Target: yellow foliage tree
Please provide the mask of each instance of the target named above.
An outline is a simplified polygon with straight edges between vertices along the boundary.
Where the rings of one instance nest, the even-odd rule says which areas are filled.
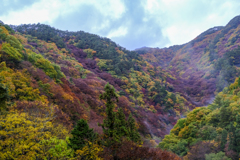
[[[94,144],[90,142],[88,142],[88,143],[85,147],[84,146],[82,150],[76,150],[75,155],[76,153],[76,158],[82,160],[82,159],[86,160],[84,159],[89,160],[103,160],[102,158],[98,157],[98,154],[103,151],[103,148],[97,144]]]
[[[0,26],[1,31],[0,32],[1,33],[8,35],[9,35],[9,33],[7,29],[3,26]]]
[[[3,43],[1,49],[2,52],[1,55],[4,53],[6,53],[7,58],[16,60],[20,60],[22,57],[22,56],[18,51],[18,50],[13,47],[8,43]]]
[[[40,96],[39,93],[40,93],[38,88],[35,89],[31,87],[30,82],[31,82],[30,77],[24,70],[22,71],[15,71],[7,67],[5,62],[2,62],[0,65],[0,77],[2,77],[2,79],[1,83],[5,85],[8,88],[9,94],[12,98],[14,98],[22,100],[28,100],[32,101],[36,100],[47,101],[45,96]]]
[[[40,142],[44,140],[49,139],[52,137],[56,136],[60,138],[64,138],[68,135],[68,131],[59,125],[56,126],[50,121],[54,118],[52,113],[47,112],[44,114],[38,111],[37,107],[36,110],[32,110],[32,115],[24,112],[18,113],[15,111],[10,111],[10,113],[5,116],[0,116],[0,129],[1,127],[0,134],[0,159],[32,159],[43,158],[44,160],[44,155],[46,155],[44,151],[46,150],[44,145]]]

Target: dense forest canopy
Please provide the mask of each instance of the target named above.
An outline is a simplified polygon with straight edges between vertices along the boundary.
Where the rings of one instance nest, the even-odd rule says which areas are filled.
[[[238,142],[239,138],[239,93],[240,83],[239,79],[240,25],[240,17],[236,17],[224,27],[215,27],[206,31],[188,43],[161,49],[144,47],[130,52],[109,39],[82,31],[74,32],[62,31],[43,24],[6,25],[0,21],[0,112],[0,159],[125,159],[130,156],[134,159],[181,159],[180,156],[186,159],[238,159],[240,151]]]
[[[1,135],[1,159],[29,158],[34,159],[56,158],[63,159],[112,159],[128,157],[147,159],[161,159],[165,157],[179,159],[178,155],[159,149],[148,148],[155,145],[159,138],[168,132],[168,128],[164,126],[167,122],[170,126],[175,123],[177,118],[168,119],[167,114],[178,115],[184,110],[183,105],[187,103],[181,95],[170,91],[163,82],[167,74],[159,68],[154,70],[153,66],[145,61],[136,52],[127,50],[117,45],[109,39],[83,32],[70,32],[60,31],[49,26],[40,24],[32,25],[11,26],[0,24],[0,54],[1,108]],[[155,121],[159,114],[165,115],[164,120]],[[161,102],[156,100],[159,94],[164,95]],[[160,131],[156,129],[159,127],[164,128]],[[165,108],[159,106],[167,104]],[[126,146],[130,148],[125,152]]]

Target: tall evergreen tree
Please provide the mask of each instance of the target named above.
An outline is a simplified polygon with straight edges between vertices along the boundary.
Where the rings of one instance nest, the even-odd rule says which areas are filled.
[[[230,102],[228,101],[224,101],[223,100],[222,105],[220,109],[219,120],[220,118],[220,123],[219,125],[224,128],[225,126],[229,125],[230,120],[228,119],[231,117],[232,111],[227,108],[229,106]]]
[[[139,143],[141,142],[141,138],[140,135],[137,130],[137,126],[136,128],[134,117],[133,119],[132,114],[130,114],[128,118],[128,122],[127,120],[128,126],[128,131],[130,140],[132,140],[134,142]]]
[[[214,100],[214,103],[218,105],[218,106],[222,106],[223,101],[221,96],[217,95]]]
[[[118,97],[116,93],[115,94],[115,89],[109,85],[109,83],[108,82],[104,88],[105,92],[104,93],[100,95],[100,99],[106,100],[106,112],[107,116],[106,119],[103,120],[103,124],[99,124],[101,125],[106,139],[113,139],[111,140],[116,141],[118,136],[116,134],[116,113],[113,111],[114,107],[114,103],[118,101]]]
[[[92,142],[97,139],[97,135],[98,134],[94,133],[93,129],[90,129],[85,119],[80,119],[75,127],[71,132],[72,136],[72,138],[69,138],[70,142],[69,146],[75,150],[82,149],[88,142]]]
[[[221,137],[221,150],[224,151],[225,145],[227,141],[227,134],[228,134],[226,130],[224,129],[223,129]]]
[[[128,137],[129,135],[127,128],[127,124],[125,114],[123,112],[122,108],[119,108],[117,113],[116,114],[116,128],[118,133],[116,134],[119,136],[119,140],[121,137]]]
[[[102,126],[104,134],[105,141],[107,146],[109,146],[117,142],[118,143],[120,142],[121,138],[125,137],[125,138],[134,142],[139,143],[141,142],[140,136],[135,125],[135,121],[131,114],[130,115],[127,122],[125,119],[125,116],[121,107],[120,109],[119,107],[118,112],[115,113],[113,110],[114,108],[114,102],[115,104],[118,100],[117,94],[115,93],[115,89],[108,84],[104,87],[105,93],[104,93],[100,95],[100,99],[102,99],[106,100],[106,108],[107,116],[106,118],[100,126]]]
[[[228,149],[230,150],[234,150],[235,152],[235,128],[232,122],[230,125],[229,134],[229,138],[230,142],[229,143],[229,148]]]

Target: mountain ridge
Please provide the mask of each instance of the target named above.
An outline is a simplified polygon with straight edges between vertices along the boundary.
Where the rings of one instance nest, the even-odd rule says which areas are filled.
[[[55,106],[55,122],[71,129],[79,119],[87,120],[90,127],[102,135],[102,129],[97,125],[106,117],[104,101],[98,98],[104,91],[104,86],[108,83],[115,88],[119,99],[115,111],[121,107],[127,118],[131,113],[136,120],[138,129],[141,134],[145,145],[149,146],[158,143],[164,135],[168,134],[179,118],[186,116],[189,111],[197,107],[206,105],[212,102],[215,94],[233,82],[240,74],[239,62],[240,50],[240,28],[239,17],[235,18],[224,27],[214,27],[204,32],[188,43],[161,49],[144,47],[134,51],[129,51],[107,38],[81,31],[75,32],[61,31],[50,26],[42,24],[22,25],[16,26],[0,24],[0,75],[1,84],[9,90],[6,107],[9,111],[15,105],[19,113],[24,106],[31,108],[37,104],[42,107]],[[233,87],[238,88],[236,83]]]
[[[226,81],[219,77],[222,76],[214,67],[215,61],[223,56],[227,52],[234,50],[240,45],[238,36],[240,20],[239,15],[230,21],[225,27],[214,27],[207,30],[199,35],[191,41],[185,44],[177,46],[178,47],[172,46],[164,49],[150,48],[149,47],[147,51],[141,50],[136,51],[141,54],[148,62],[152,61],[155,66],[160,66],[164,68],[176,76],[178,76],[180,80],[186,84],[192,84],[191,79],[195,79],[194,81],[199,81],[195,78],[202,80],[197,83],[205,83],[210,87],[211,85],[216,87],[219,92],[223,88],[228,84],[232,83],[239,73],[236,66],[231,66],[235,71],[236,75],[234,78],[230,78]],[[196,102],[199,102],[199,105],[206,105],[210,99],[214,96],[216,89],[212,88],[208,90],[211,92],[206,91],[208,96],[209,97],[205,96],[206,99],[201,102],[200,101],[198,97],[192,95]],[[194,86],[189,86],[191,91],[192,90],[200,85],[192,85]],[[185,95],[188,91],[187,88],[180,89],[181,90],[185,90]],[[223,87],[220,87],[221,83],[225,83]],[[196,92],[201,93],[202,89],[200,89]],[[193,77],[197,75],[201,75],[202,76],[195,77]],[[175,87],[179,87],[179,86],[175,84]],[[215,82],[218,85],[214,85]],[[191,92],[190,95],[191,98]]]
[[[35,85],[39,90],[42,95],[46,96],[49,102],[59,106],[64,113],[70,118],[70,122],[74,125],[76,120],[84,116],[89,118],[89,125],[101,133],[101,129],[96,124],[101,122],[104,115],[104,109],[103,102],[98,100],[98,96],[103,90],[104,86],[107,82],[114,86],[120,96],[118,105],[125,108],[124,112],[126,115],[133,114],[139,124],[139,130],[144,136],[148,135],[160,137],[168,133],[179,116],[186,111],[188,107],[188,103],[180,94],[171,92],[171,85],[165,84],[164,79],[169,76],[165,71],[160,68],[154,69],[154,67],[145,61],[135,52],[129,51],[107,38],[103,38],[99,36],[81,31],[77,32],[71,32],[59,31],[47,25],[38,24],[30,25],[11,26],[13,30],[6,25],[2,25],[2,30],[7,33],[7,31],[4,27],[8,28],[13,33],[6,35],[13,38],[15,42],[19,41],[24,49],[21,58],[16,63],[12,63],[6,54],[2,60],[6,62],[7,67],[23,69],[26,68],[33,82],[29,83]],[[9,43],[12,41],[7,41],[6,36],[2,34],[1,44]],[[75,99],[73,102],[57,97],[58,96],[66,96]],[[56,94],[53,87],[57,87],[60,93]],[[41,73],[48,81],[38,77]],[[15,97],[11,97],[11,101],[19,101]],[[32,70],[31,67],[36,67],[38,73]],[[65,75],[61,78],[58,78],[61,74]],[[68,104],[71,109],[65,108]],[[54,80],[57,84],[53,85]],[[79,100],[80,104],[76,104]]]

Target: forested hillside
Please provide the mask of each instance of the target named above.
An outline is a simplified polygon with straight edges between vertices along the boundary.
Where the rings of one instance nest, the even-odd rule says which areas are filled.
[[[239,141],[240,135],[240,110],[239,106],[240,100],[240,78],[236,78],[235,82],[228,87],[224,88],[222,92],[218,93],[213,103],[205,107],[198,107],[188,113],[186,118],[180,119],[171,131],[169,135],[166,135],[162,142],[158,143],[160,148],[169,150],[181,156],[185,156],[185,158],[190,160],[195,159],[201,160],[215,158],[223,159],[228,157],[234,160],[239,159],[240,147]]]
[[[9,26],[1,23],[0,30],[0,66],[1,96],[0,135],[1,143],[0,151],[1,159],[42,159],[46,158],[79,159],[126,159],[123,157],[132,157],[132,159],[179,159],[179,157],[169,152],[158,149],[148,148],[156,145],[162,135],[167,134],[181,114],[188,110],[189,103],[178,93],[171,92],[171,86],[165,82],[166,78],[171,76],[160,68],[155,68],[135,52],[129,51],[117,45],[109,39],[83,32],[74,32],[60,31],[49,26],[41,24],[33,25]]]
[[[239,37],[240,29],[240,16],[236,16],[224,27],[215,27],[208,30],[198,36],[193,40],[185,44],[162,49],[154,48],[142,48],[135,51],[155,67],[161,67],[171,74],[177,79],[167,79],[166,81],[173,85],[173,92],[178,92],[185,96],[188,101],[198,106],[187,114],[186,118],[179,119],[177,123],[170,132],[170,134],[165,136],[163,140],[160,142],[158,147],[175,153],[187,160],[196,160],[229,159],[239,159],[240,150],[239,149],[239,118],[240,114],[239,109],[239,92],[240,84],[239,77],[240,69],[239,71],[240,41]],[[206,107],[201,107],[204,105],[209,105]]]
[[[167,78],[175,79],[161,67],[154,67],[135,52],[127,50],[117,45],[109,39],[101,37],[81,31],[77,32],[60,31],[46,25],[39,24],[35,25],[31,25],[11,26],[14,30],[18,31],[19,35],[25,36],[27,40],[26,46],[32,47],[36,53],[43,55],[43,57],[61,67],[61,72],[66,76],[65,81],[78,88],[82,94],[79,98],[89,106],[96,115],[104,116],[105,109],[102,102],[98,100],[99,95],[103,90],[104,86],[108,82],[113,85],[120,97],[119,106],[125,108],[124,111],[125,114],[133,113],[139,124],[139,131],[144,135],[156,136],[160,137],[169,132],[169,130],[176,121],[179,116],[191,107],[193,108],[192,104],[187,102],[187,100],[178,93],[172,91],[172,85],[166,82]],[[47,48],[49,44],[56,45],[51,48]],[[46,42],[46,45],[41,44]],[[73,89],[72,91],[76,93]]]
[[[237,16],[230,21],[225,27],[214,27],[204,32],[191,41],[185,44],[162,49],[154,48],[148,48],[138,49],[137,52],[142,55],[143,58],[156,67],[162,67],[177,79],[166,79],[167,82],[173,85],[174,91],[182,93],[188,101],[198,106],[206,105],[212,102],[215,96],[214,93],[219,92],[225,87],[233,83],[235,78],[239,76],[239,63],[240,65],[239,57],[240,51],[239,47],[240,43],[240,39],[239,35],[240,31],[240,16]]]
[[[235,17],[224,27],[215,27],[206,31],[188,43],[161,49],[144,47],[130,52],[109,39],[81,31],[76,32],[62,31],[43,24],[6,25],[0,21],[0,135],[0,159],[125,159],[130,156],[134,159],[180,159],[180,155],[187,159],[211,159],[216,157],[237,159],[240,152],[238,142],[239,104],[239,77],[240,31],[240,17]]]

